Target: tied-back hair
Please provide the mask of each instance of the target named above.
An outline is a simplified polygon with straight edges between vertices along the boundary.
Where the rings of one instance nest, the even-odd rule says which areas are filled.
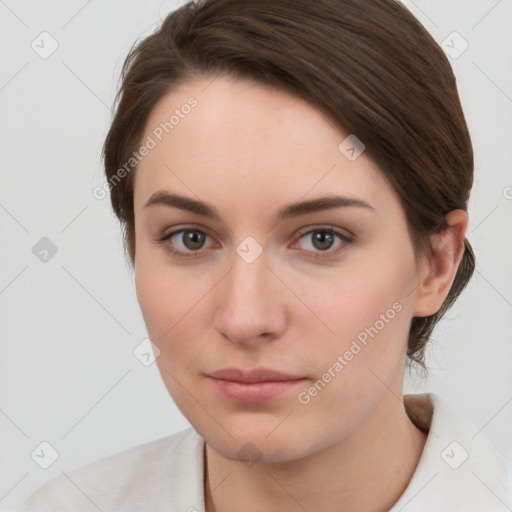
[[[447,229],[445,216],[454,209],[467,209],[474,168],[472,144],[458,94],[455,76],[444,52],[418,20],[397,0],[198,0],[189,2],[169,14],[156,32],[134,44],[123,65],[121,86],[116,97],[114,117],[103,148],[106,177],[109,181],[139,147],[150,114],[162,97],[180,85],[197,78],[223,75],[249,80],[296,95],[318,109],[345,133],[354,134],[365,144],[365,151],[394,188],[406,213],[408,229],[417,259],[431,257],[430,235]],[[407,355],[410,361],[425,369],[424,352],[435,326],[465,288],[475,269],[475,257],[469,242],[465,237],[463,255],[450,291],[439,311],[429,317],[413,317],[410,327]],[[125,250],[133,268],[136,253],[133,193],[135,167],[110,190],[111,203],[122,227]]]

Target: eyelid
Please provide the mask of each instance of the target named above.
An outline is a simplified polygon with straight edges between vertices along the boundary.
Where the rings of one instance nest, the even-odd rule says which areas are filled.
[[[330,224],[322,225],[315,224],[302,228],[299,230],[296,236],[300,238],[306,234],[316,231],[330,231],[344,238],[352,240],[356,237],[351,232],[347,230]]]
[[[195,225],[182,225],[176,226],[169,230],[164,232],[160,237],[155,240],[158,241],[164,241],[170,237],[180,232],[185,231],[196,231],[201,232],[207,235],[211,238],[214,238],[207,228],[197,224]]]

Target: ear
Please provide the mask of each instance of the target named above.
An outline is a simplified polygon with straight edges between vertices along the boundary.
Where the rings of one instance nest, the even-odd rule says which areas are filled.
[[[416,289],[416,295],[413,316],[422,317],[433,315],[440,309],[449,292],[455,277],[456,272],[464,253],[464,240],[468,222],[468,216],[466,211],[459,209],[451,212],[446,216],[448,226],[443,232],[432,235],[431,242],[433,251],[432,258],[421,267],[419,276],[421,280]]]

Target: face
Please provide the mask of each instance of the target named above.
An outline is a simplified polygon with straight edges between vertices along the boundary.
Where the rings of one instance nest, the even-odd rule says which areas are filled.
[[[355,432],[372,414],[391,388],[401,394],[408,331],[415,307],[414,289],[425,269],[417,268],[403,210],[393,189],[364,152],[359,156],[342,144],[347,136],[309,103],[258,84],[219,77],[212,81],[200,78],[167,94],[155,107],[147,123],[143,139],[150,149],[137,168],[134,185],[136,249],[135,264],[136,292],[150,338],[160,351],[157,363],[167,389],[186,418],[218,453],[236,460],[248,441],[257,447],[263,462],[292,460],[329,447]],[[211,374],[235,367],[247,381],[238,383],[236,373]],[[249,373],[263,368],[283,375]]]

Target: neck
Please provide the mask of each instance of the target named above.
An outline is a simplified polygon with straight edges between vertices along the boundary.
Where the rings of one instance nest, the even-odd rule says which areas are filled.
[[[405,490],[418,464],[427,436],[413,424],[406,414],[403,402],[392,393],[387,393],[379,405],[359,428],[345,439],[329,448],[300,459],[272,464],[257,464],[248,468],[243,462],[226,459],[206,443],[205,498],[205,512],[224,512],[239,509],[242,502],[245,512],[267,511],[291,512],[300,509],[320,511],[335,510],[339,511],[382,512],[389,510]]]

